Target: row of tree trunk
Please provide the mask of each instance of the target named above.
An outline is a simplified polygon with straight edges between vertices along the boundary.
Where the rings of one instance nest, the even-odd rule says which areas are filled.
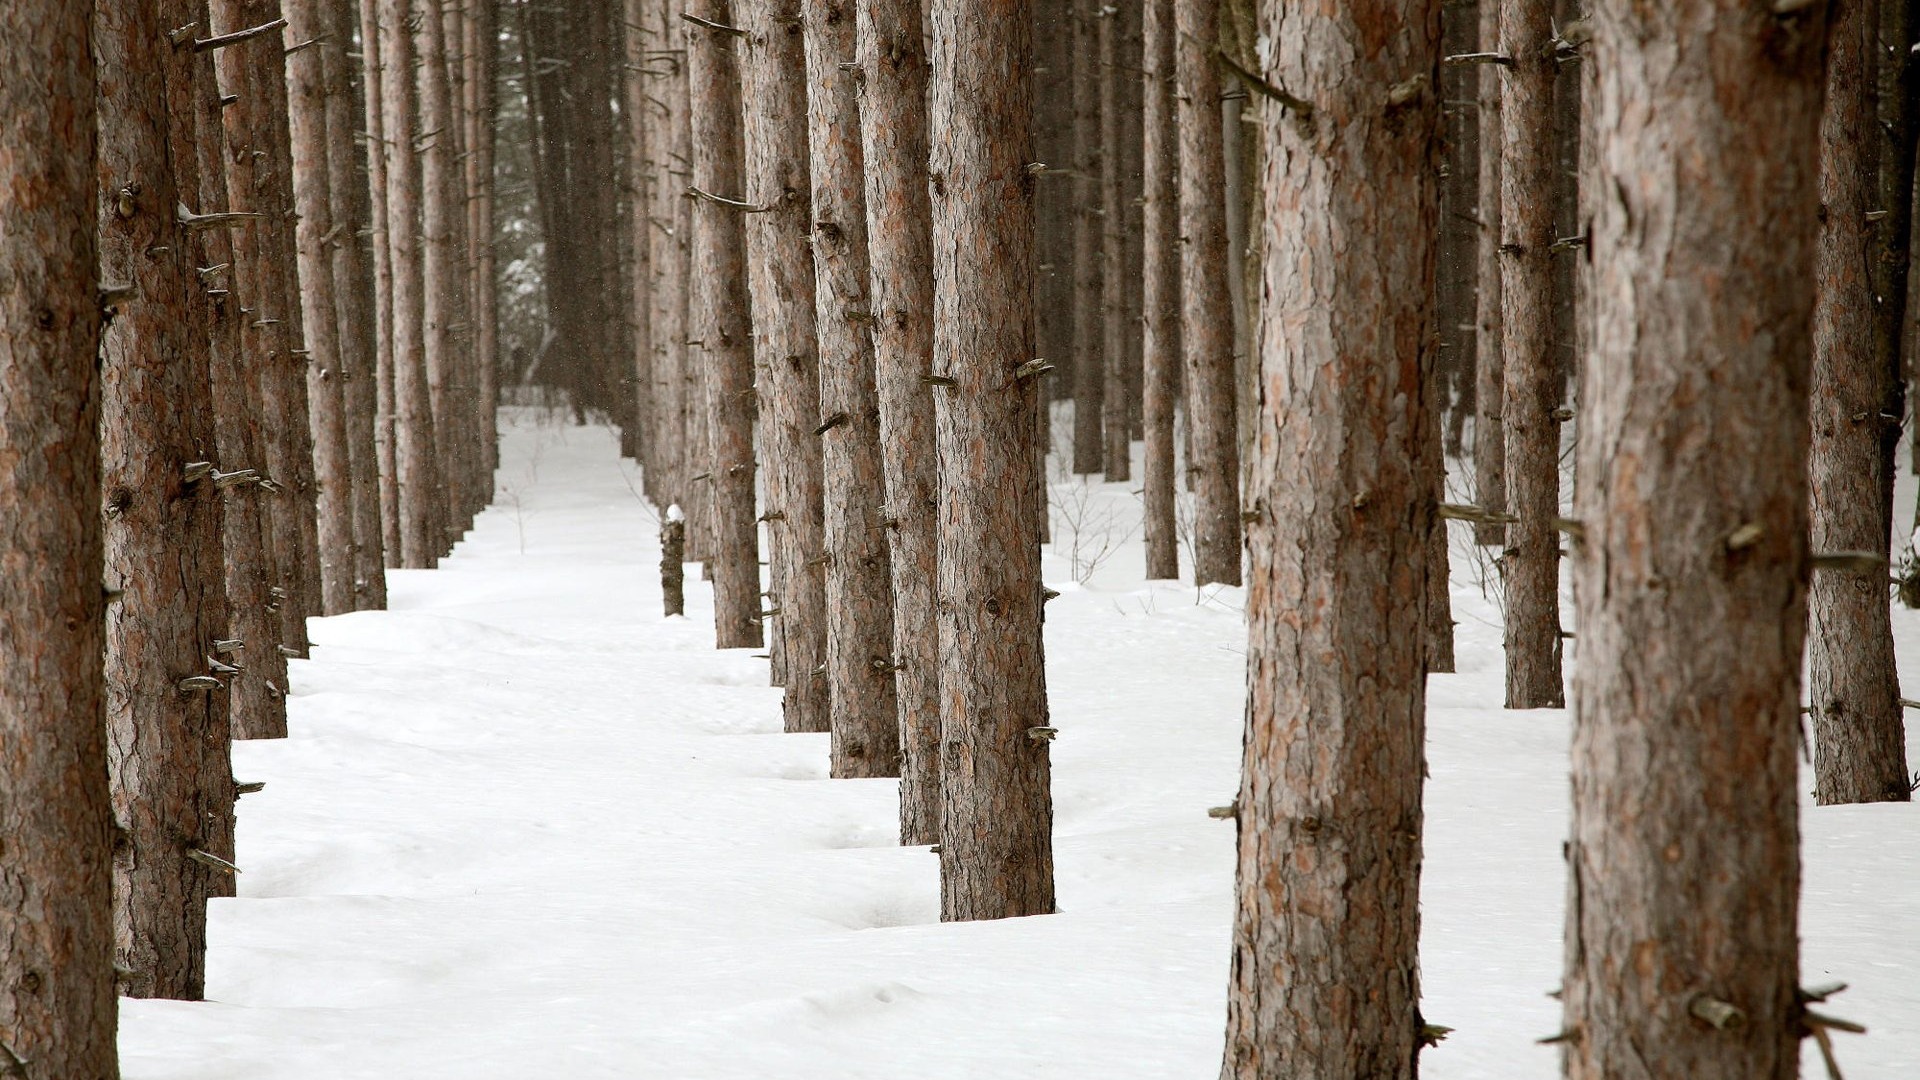
[[[306,617],[384,606],[388,565],[431,566],[490,495],[493,418],[490,227],[492,13],[488,3],[322,0],[147,0],[133,4],[29,4],[14,13],[2,54],[8,66],[0,276],[11,283],[0,332],[0,501],[9,507],[4,559],[16,571],[3,610],[7,684],[0,692],[0,881],[0,1072],[40,1076],[114,1076],[114,995],[198,999],[204,986],[206,899],[233,893],[235,796],[228,740],[286,735],[287,658],[306,654]]]

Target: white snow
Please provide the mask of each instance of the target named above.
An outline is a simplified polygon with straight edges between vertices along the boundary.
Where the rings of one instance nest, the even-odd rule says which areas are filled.
[[[712,649],[710,590],[689,579],[686,618],[660,617],[657,524],[608,430],[565,426],[533,409],[506,412],[499,498],[440,570],[393,572],[391,609],[313,621],[313,659],[294,662],[290,739],[235,746],[236,776],[268,785],[240,803],[239,899],[213,902],[207,1002],[123,1001],[121,1044],[127,1080],[765,1078],[1212,1077],[1219,1068],[1232,905],[1233,825],[1206,816],[1237,789],[1244,651],[1240,590],[1141,584],[1137,499],[1129,485],[1059,484],[1048,626],[1060,915],[995,923],[939,924],[935,857],[897,846],[893,781],[828,781],[826,736],[783,734],[764,659]],[[1533,1041],[1558,1029],[1563,838],[1567,817],[1565,714],[1502,711],[1499,630],[1461,533],[1454,576],[1460,674],[1432,678],[1422,961],[1425,1016],[1457,1030],[1421,1064],[1436,1080],[1557,1076],[1557,1054]],[[1804,983],[1850,982],[1827,1010],[1871,1028],[1837,1044],[1850,1080],[1920,1074],[1920,813],[1911,804],[1813,809],[1805,820]],[[1920,673],[1920,617],[1898,613],[1902,662]]]

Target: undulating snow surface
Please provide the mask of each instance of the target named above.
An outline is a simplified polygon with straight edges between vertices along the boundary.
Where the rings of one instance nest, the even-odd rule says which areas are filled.
[[[392,610],[315,620],[313,659],[293,663],[292,737],[235,746],[236,776],[268,785],[240,803],[240,899],[213,902],[207,1003],[124,1001],[121,1044],[128,1080],[588,1080],[592,1078],[1210,1078],[1219,1068],[1232,905],[1233,825],[1206,816],[1236,793],[1244,653],[1240,591],[1143,584],[1133,486],[1057,483],[1047,640],[1053,706],[1058,916],[989,923],[939,924],[935,856],[897,845],[892,781],[828,781],[826,735],[785,735],[764,659],[711,648],[710,590],[690,580],[687,619],[660,617],[656,523],[606,429],[565,426],[532,409],[506,412],[498,500],[440,570],[392,572]],[[1565,715],[1503,711],[1499,629],[1464,534],[1454,537],[1460,674],[1432,678],[1422,961],[1426,1017],[1457,1030],[1422,1060],[1430,1079],[1557,1076],[1556,1052],[1533,1041],[1558,1030],[1563,839],[1568,801]],[[1849,1080],[1920,1077],[1920,811],[1909,805],[1809,808],[1805,827],[1804,983],[1851,982],[1828,1010],[1872,1029],[1837,1046]],[[1901,612],[1901,660],[1920,675],[1920,620]]]

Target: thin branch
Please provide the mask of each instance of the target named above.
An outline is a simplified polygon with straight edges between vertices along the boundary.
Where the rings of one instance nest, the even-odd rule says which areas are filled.
[[[219,49],[238,44],[275,32],[287,26],[287,19],[277,18],[270,22],[251,28],[205,39],[195,40],[194,45],[195,52],[203,52]]]
[[[683,20],[710,30],[742,37],[748,36],[748,32],[741,28],[719,23],[702,18],[687,12],[683,12],[679,15]]]
[[[686,192],[689,196],[746,213],[764,213],[775,209],[774,204],[758,205],[728,198],[707,192],[695,186],[689,186]]]

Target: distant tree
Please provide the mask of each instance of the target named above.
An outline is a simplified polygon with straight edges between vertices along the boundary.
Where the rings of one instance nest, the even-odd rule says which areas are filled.
[[[1083,475],[1100,471],[1104,451],[1102,420],[1105,372],[1105,330],[1102,325],[1104,294],[1102,280],[1104,231],[1099,215],[1108,149],[1100,126],[1100,89],[1105,73],[1099,62],[1098,39],[1101,5],[1080,0],[1061,0],[1068,25],[1057,31],[1071,35],[1071,119],[1074,175],[1069,179],[1073,231],[1072,266],[1074,287],[1072,375],[1075,401],[1072,447],[1072,472]]]
[[[1234,369],[1234,321],[1229,279],[1236,271],[1228,257],[1224,145],[1218,103],[1221,97],[1218,0],[1176,0],[1181,253],[1182,265],[1182,335],[1189,448],[1187,471],[1196,502],[1193,524],[1196,584],[1241,584],[1242,564],[1239,460]]]
[[[722,649],[762,644],[753,444],[753,385],[750,307],[741,216],[744,185],[740,78],[730,0],[699,0],[690,13],[705,24],[692,26],[688,38],[693,146],[693,189],[700,194],[693,209],[693,257],[689,327],[699,358],[695,363],[706,371],[704,404],[711,442],[708,485],[712,491],[713,567],[716,643]]]
[[[1417,961],[1424,755],[1428,543],[1434,512],[1426,377],[1433,349],[1440,134],[1439,0],[1379,0],[1311,7],[1265,0],[1262,22],[1276,46],[1260,74],[1268,85],[1306,100],[1264,106],[1266,231],[1259,431],[1250,500],[1249,693],[1240,794],[1237,901],[1223,1078],[1243,1080],[1284,1074],[1298,1080],[1413,1078],[1422,1037]]]
[[[112,811],[107,772],[101,574],[103,557],[96,368],[101,311],[96,250],[95,68],[89,41],[92,6],[67,0],[30,0],[10,5],[0,41],[0,204],[0,280],[9,283],[0,292],[0,505],[31,510],[0,518],[0,557],[10,569],[0,599],[0,747],[0,875],[10,898],[0,906],[0,1068],[45,1077],[111,1080],[118,1077],[111,904]]]
[[[1560,378],[1554,344],[1554,200],[1557,184],[1553,90],[1557,68],[1552,0],[1501,0],[1501,46],[1511,63],[1503,78],[1501,191],[1501,277],[1504,384],[1500,412],[1505,441],[1507,508],[1518,519],[1507,527],[1503,564],[1505,602],[1506,705],[1510,708],[1556,708],[1564,706],[1559,607],[1560,539],[1552,521],[1559,516]]]
[[[1145,13],[1144,118],[1144,298],[1143,389],[1145,541],[1148,578],[1173,579],[1179,576],[1175,476],[1174,423],[1181,369],[1179,185],[1179,147],[1175,108],[1175,37],[1173,0],[1147,0]]]
[[[935,0],[931,5],[930,131],[941,133],[932,143],[930,178],[934,261],[934,369],[939,480],[938,605],[942,741],[941,912],[946,921],[1047,914],[1054,910],[1048,718],[1041,623],[1043,594],[1035,520],[1044,511],[1033,476],[1041,379],[1029,377],[1033,358],[1033,193],[1030,88],[1025,75],[1032,53],[1029,0],[1007,0],[984,20],[972,0]]]
[[[1872,3],[1843,0],[1830,7],[1833,20],[1821,133],[1820,204],[1810,390],[1810,542],[1815,551],[1886,554],[1890,525],[1884,500],[1883,407],[1898,376],[1876,349],[1871,209],[1877,205],[1877,177],[1869,159],[1874,146],[1871,72],[1877,30]],[[1814,750],[1815,798],[1822,804],[1911,799],[1904,724],[1883,566],[1817,574],[1810,585],[1807,675]]]
[[[1476,379],[1473,455],[1476,503],[1490,519],[1506,514],[1506,455],[1502,411],[1505,390],[1501,246],[1501,163],[1503,139],[1501,67],[1491,64],[1478,65],[1478,166],[1475,320]],[[1495,0],[1477,3],[1479,25],[1478,48],[1482,53],[1497,54],[1501,47],[1501,4]],[[1507,529],[1498,520],[1485,520],[1474,524],[1475,543],[1484,546],[1504,546]]]
[[[820,352],[820,431],[824,480],[827,593],[827,663],[832,696],[831,770],[837,778],[899,775],[899,730],[894,677],[892,590],[885,486],[874,363],[863,158],[856,81],[855,24],[836,0],[805,0],[804,13],[816,285],[816,323]]]
[[[815,270],[804,46],[800,0],[741,0],[737,16],[747,31],[744,81],[747,200],[767,208],[746,220],[749,283],[752,296],[756,383],[764,434],[766,512],[776,649],[782,662],[785,730],[792,732],[830,731],[824,517],[821,438],[812,430],[820,424],[820,376],[815,330]]]
[[[1826,6],[1813,4],[1785,14],[1737,0],[1671,5],[1604,0],[1595,9],[1587,91],[1592,108],[1590,347],[1582,384],[1573,560],[1581,648],[1574,683],[1573,799],[1565,953],[1565,1074],[1576,1079],[1660,1074],[1702,1080],[1783,1080],[1797,1076],[1804,1016],[1797,994],[1797,758],[1807,563],[1808,377]]]
[[[330,247],[338,238],[334,228],[329,159],[327,45],[323,43],[293,52],[285,60],[292,158],[299,287],[308,354],[304,365],[311,427],[317,503],[317,532],[323,615],[355,610],[352,473],[333,259]],[[330,35],[323,0],[283,0],[288,42],[325,41]]]
[[[939,842],[940,787],[939,641],[934,599],[938,573],[937,468],[932,374],[934,293],[931,208],[925,170],[928,159],[928,66],[921,0],[861,0],[856,9],[858,54],[862,61],[860,109],[871,276],[871,308],[882,452],[884,458],[893,588],[893,647],[900,736],[901,842],[912,846]]]
[[[1096,66],[1098,117],[1097,136],[1103,149],[1098,191],[1101,351],[1103,356],[1101,398],[1102,470],[1107,481],[1127,481],[1130,477],[1130,429],[1132,412],[1126,357],[1130,332],[1126,317],[1128,287],[1131,282],[1126,255],[1127,208],[1124,202],[1126,153],[1122,137],[1125,103],[1121,84],[1132,81],[1135,70],[1122,70],[1122,29],[1119,6],[1103,6],[1094,15],[1098,53]]]

